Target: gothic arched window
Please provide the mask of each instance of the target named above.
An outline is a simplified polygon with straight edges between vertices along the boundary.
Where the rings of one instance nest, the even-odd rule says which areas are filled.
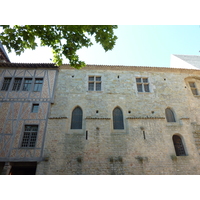
[[[173,135],[172,139],[173,139],[174,146],[176,154],[176,156],[186,156],[185,150],[183,145],[181,137],[177,135]]]
[[[71,129],[82,129],[82,121],[83,113],[81,108],[80,107],[76,107],[73,111],[72,114],[71,125]]]
[[[176,122],[175,118],[174,113],[170,108],[166,108],[165,110],[165,114],[166,116],[167,122]]]
[[[118,107],[114,109],[113,112],[113,128],[116,129],[124,129],[123,115],[122,110]]]

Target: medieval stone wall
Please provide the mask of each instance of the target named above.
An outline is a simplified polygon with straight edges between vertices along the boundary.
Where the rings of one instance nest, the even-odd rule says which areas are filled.
[[[39,164],[37,170],[37,174],[200,174],[199,149],[199,127],[200,121],[199,114],[200,102],[199,95],[193,95],[188,81],[194,81],[200,92],[200,70],[189,70],[162,68],[138,67],[102,66],[92,66],[77,70],[71,68],[67,66],[63,65],[60,69],[58,76],[55,94],[55,102],[51,106],[50,116],[48,122],[44,155],[47,159]],[[83,122],[82,129],[71,129],[72,110],[78,106],[82,108],[83,114]],[[123,111],[124,129],[120,130],[113,129],[113,110],[118,107]],[[180,136],[187,156],[176,156],[176,154],[172,138],[175,134]],[[88,76],[100,76],[102,89],[99,91],[88,91]],[[150,92],[138,92],[136,78],[148,78]],[[171,108],[175,116],[176,122],[167,122],[165,114],[165,108]]]

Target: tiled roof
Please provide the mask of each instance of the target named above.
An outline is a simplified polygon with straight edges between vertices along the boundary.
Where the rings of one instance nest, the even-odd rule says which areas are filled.
[[[82,68],[81,70],[117,70],[122,71],[120,70],[132,71],[136,70],[143,71],[155,71],[172,72],[170,71],[177,72],[183,72],[187,73],[194,72],[200,73],[200,69],[190,69],[180,68],[164,67],[146,66],[134,66],[116,65],[105,65],[89,64]],[[64,64],[60,66],[59,69],[70,69],[74,70],[76,69],[72,67],[68,64]]]
[[[2,62],[1,64],[0,62],[0,67],[9,67],[14,68],[12,67],[17,68],[17,67],[24,68],[59,68],[59,67],[52,63],[6,63]]]
[[[1,42],[0,43],[0,51],[2,51],[8,62],[10,62],[9,58]]]

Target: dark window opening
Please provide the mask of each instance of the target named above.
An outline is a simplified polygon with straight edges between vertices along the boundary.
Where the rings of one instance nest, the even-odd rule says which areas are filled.
[[[72,129],[82,129],[82,123],[83,113],[81,108],[80,107],[76,107],[73,111],[72,113],[71,128]]]
[[[113,112],[113,128],[116,129],[124,129],[123,115],[122,110],[118,107],[114,109]]]
[[[31,163],[25,162],[24,163],[22,162],[20,163],[11,163],[12,166],[10,171],[9,175],[34,175],[36,174],[36,170],[37,164],[36,162],[29,162]]]
[[[181,137],[177,136],[179,135],[174,135],[173,137],[174,149],[175,147],[176,156],[186,156],[185,150],[183,145]]]
[[[36,113],[38,113],[39,108],[39,104],[34,104],[33,103],[31,112]]]
[[[86,131],[86,140],[88,140],[88,131]]]
[[[143,135],[144,139],[146,139],[145,132],[146,131],[143,131]]]
[[[5,163],[5,162],[0,162],[0,174],[1,176]]]

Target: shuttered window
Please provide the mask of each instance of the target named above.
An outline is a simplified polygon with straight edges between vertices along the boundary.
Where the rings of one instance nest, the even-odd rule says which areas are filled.
[[[176,156],[186,156],[185,150],[183,145],[181,137],[180,137],[177,135],[173,135],[173,142],[176,154]]]
[[[173,112],[170,108],[166,108],[165,111],[167,122],[176,122],[175,117]]]
[[[124,129],[123,115],[122,110],[118,107],[114,109],[113,112],[113,128],[116,129]]]
[[[71,128],[72,129],[82,129],[82,123],[83,113],[81,108],[80,107],[76,107],[73,111],[72,113]]]

